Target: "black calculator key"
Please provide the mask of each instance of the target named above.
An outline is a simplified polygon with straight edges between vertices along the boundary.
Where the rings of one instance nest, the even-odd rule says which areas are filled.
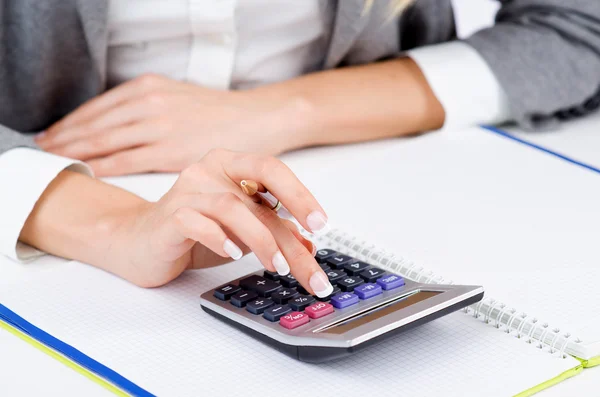
[[[326,274],[330,282],[333,284],[337,283],[339,280],[347,276],[348,275],[344,272],[340,270],[331,270],[327,272],[326,273]]]
[[[254,314],[258,315],[263,313],[269,307],[274,305],[274,303],[271,299],[267,298],[259,298],[257,299],[247,303],[246,308],[247,311],[253,314]]]
[[[276,282],[257,275],[253,275],[239,281],[240,287],[256,292],[260,296],[265,297],[269,296],[274,292],[281,289],[281,285]]]
[[[309,295],[299,295],[289,301],[288,300],[288,305],[295,311],[302,311],[308,306],[315,302],[315,298],[313,296]]]
[[[360,277],[365,280],[365,282],[369,283],[373,283],[379,278],[386,273],[385,272],[385,271],[381,269],[372,267],[368,269],[363,271],[359,274]]]
[[[288,274],[288,275],[281,277],[280,278],[280,283],[284,286],[290,288],[296,287],[298,284],[298,282],[292,274]]]
[[[238,307],[242,308],[242,307],[246,306],[247,303],[257,298],[258,298],[258,296],[255,292],[242,290],[237,293],[231,297],[231,304]]]
[[[330,249],[321,249],[323,250],[318,250],[315,255],[315,258],[317,262],[322,263],[326,262],[326,260],[333,256],[339,254],[335,251]]]
[[[298,287],[297,285],[296,289],[300,294],[310,295],[310,293],[300,284],[298,284]]]
[[[324,263],[320,263],[319,265],[324,272],[327,272],[332,269],[330,267],[328,264]]]
[[[315,299],[319,301],[329,301],[331,297],[341,292],[340,288],[336,286],[334,286],[334,288],[332,292],[329,296],[325,297],[319,297],[315,296]]]
[[[280,277],[280,276],[277,272],[273,272],[266,270],[265,269],[263,276],[268,279],[275,281],[278,281]]]
[[[349,275],[354,276],[358,275],[360,273],[369,267],[370,265],[364,262],[358,261],[354,261],[350,263],[349,263],[344,266],[344,269]]]
[[[364,283],[363,279],[357,276],[349,276],[337,282],[338,285],[342,291],[347,292],[351,292],[355,289],[354,288]]]
[[[228,284],[215,290],[213,294],[217,299],[223,300],[227,300],[237,292],[240,291],[240,287],[232,284]]]
[[[298,293],[296,290],[288,288],[284,288],[279,290],[271,295],[271,299],[276,303],[280,304],[284,304],[286,303],[291,299],[298,295]]]
[[[292,311],[292,310],[289,306],[285,305],[275,305],[265,310],[263,314],[263,317],[268,320],[272,322],[276,322],[280,320],[280,318],[284,316],[286,314]]]
[[[338,255],[333,256],[328,259],[327,260],[327,264],[333,269],[341,269],[347,264],[353,261],[355,261],[355,259],[349,256],[341,254],[336,254]]]

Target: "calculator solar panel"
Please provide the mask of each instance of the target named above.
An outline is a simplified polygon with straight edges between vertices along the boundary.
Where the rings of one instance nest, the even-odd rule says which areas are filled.
[[[201,295],[201,306],[208,313],[236,327],[283,352],[302,361],[321,362],[343,357],[398,333],[435,319],[483,299],[483,288],[479,286],[420,284],[330,249],[320,249],[316,255],[316,260],[327,275],[334,289],[330,296],[323,298],[310,295],[291,274],[284,276],[268,271],[260,271],[230,282]]]

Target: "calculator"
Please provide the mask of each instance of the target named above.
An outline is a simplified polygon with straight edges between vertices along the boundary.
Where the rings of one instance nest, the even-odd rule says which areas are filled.
[[[310,295],[291,274],[284,276],[268,271],[258,271],[209,291],[201,295],[201,306],[204,311],[266,343],[283,353],[302,361],[316,363],[342,358],[397,334],[458,310],[481,300],[484,293],[482,286],[424,284],[415,282],[330,249],[322,249],[316,252],[316,260],[327,275],[334,289],[330,296],[322,298]]]

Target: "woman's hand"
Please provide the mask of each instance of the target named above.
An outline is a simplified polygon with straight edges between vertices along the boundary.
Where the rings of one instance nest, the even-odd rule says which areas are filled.
[[[55,124],[37,138],[37,143],[45,150],[60,155],[87,161],[98,176],[120,175],[155,171],[166,172],[179,172],[200,160],[211,148],[222,148],[274,155],[301,145],[298,127],[307,118],[299,118],[298,113],[302,106],[299,101],[271,99],[266,95],[260,95],[252,91],[224,91],[206,88],[154,75],[146,75],[121,85],[89,101]]]
[[[326,296],[332,292],[331,284],[313,257],[312,244],[302,238],[292,224],[287,224],[266,206],[243,194],[239,186],[241,180],[247,178],[260,182],[272,192],[307,230],[319,231],[325,228],[327,223],[324,211],[312,195],[283,163],[272,157],[239,153],[223,150],[212,150],[201,161],[184,170],[172,189],[156,203],[142,203],[133,209],[120,214],[121,221],[112,238],[112,242],[104,260],[113,267],[112,271],[139,285],[147,287],[160,286],[174,279],[187,269],[214,266],[232,259],[240,259],[244,252],[253,251],[266,269],[284,274],[291,273],[307,290],[321,296]]]

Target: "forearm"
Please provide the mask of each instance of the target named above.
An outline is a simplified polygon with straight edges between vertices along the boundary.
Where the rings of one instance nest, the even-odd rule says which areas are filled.
[[[21,241],[51,254],[91,264],[122,276],[125,269],[111,269],[111,261],[105,260],[111,248],[113,237],[125,214],[146,201],[126,191],[81,174],[64,170],[51,183],[40,198],[26,222],[20,236]]]
[[[444,109],[437,99],[417,65],[409,57],[361,66],[338,69],[308,75],[285,82],[257,88],[254,93],[275,102],[295,101],[297,117],[289,120],[293,124],[292,132],[301,136],[301,140],[290,140],[291,144],[297,147],[314,145],[353,142],[398,136],[441,128],[444,123]]]

